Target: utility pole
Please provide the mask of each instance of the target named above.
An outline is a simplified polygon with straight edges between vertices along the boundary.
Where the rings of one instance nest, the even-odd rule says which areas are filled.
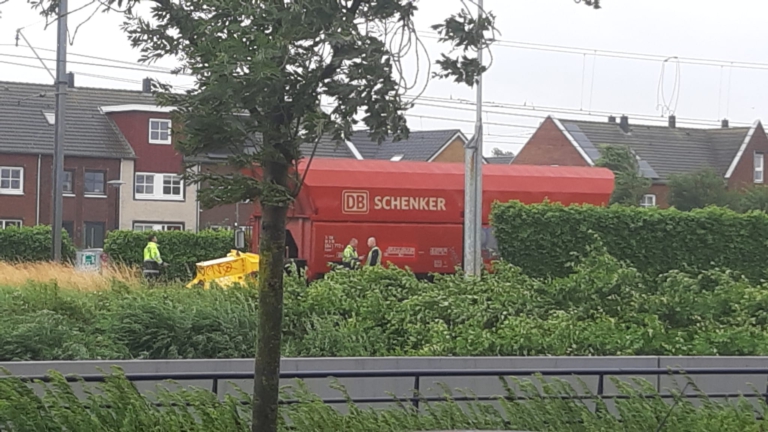
[[[54,262],[60,262],[62,258],[61,244],[62,234],[63,199],[63,175],[65,128],[66,101],[68,82],[66,72],[67,38],[67,17],[68,13],[67,0],[59,0],[57,31],[57,61],[55,86],[56,90],[54,155],[53,170],[53,186],[52,201],[53,205],[52,228],[52,253]]]
[[[464,274],[469,277],[480,276],[483,266],[481,245],[482,239],[482,163],[483,135],[482,112],[483,98],[482,73],[477,78],[476,88],[477,92],[476,99],[476,121],[474,135],[465,147],[465,190],[464,233]],[[483,0],[478,0],[478,22],[483,15]],[[483,58],[483,47],[480,47],[477,54],[478,61],[482,66]]]

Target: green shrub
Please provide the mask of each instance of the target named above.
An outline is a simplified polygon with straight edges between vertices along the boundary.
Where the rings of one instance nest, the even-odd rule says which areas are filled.
[[[50,226],[45,226],[41,225],[32,227],[11,227],[4,229],[0,229],[0,260],[5,261],[47,261],[51,259],[52,255],[52,231]],[[75,255],[75,248],[66,231],[62,229],[62,254],[63,258],[70,261],[74,259]]]
[[[195,264],[199,262],[223,257],[234,248],[234,240],[232,232],[205,230],[198,233],[186,231],[139,232],[131,231],[113,231],[109,233],[105,242],[105,251],[111,259],[133,266],[140,266],[143,261],[143,251],[148,242],[149,234],[157,235],[159,248],[162,259],[171,265],[164,271],[165,278],[190,281],[195,275]]]
[[[287,357],[468,356],[744,355],[761,356],[768,354],[768,283],[752,283],[730,271],[711,270],[690,274],[674,271],[658,276],[646,275],[605,253],[604,247],[596,246],[573,267],[573,272],[564,278],[531,279],[518,268],[500,262],[496,272],[468,282],[462,275],[438,276],[433,283],[417,280],[412,273],[397,269],[371,268],[355,271],[338,271],[308,285],[294,275],[285,277],[283,355]],[[67,291],[49,283],[0,289],[0,361],[85,359],[252,358],[258,329],[258,289],[254,286],[207,290],[164,286],[148,289],[115,288],[97,292]]]
[[[502,258],[535,277],[564,276],[572,271],[567,265],[574,260],[574,254],[583,256],[597,235],[612,256],[629,263],[643,273],[657,275],[678,269],[706,270],[716,268],[725,268],[739,272],[755,281],[765,279],[768,266],[768,215],[761,213],[738,214],[726,209],[713,207],[685,212],[675,210],[643,209],[621,207],[565,206],[554,204],[523,205],[516,202],[495,205],[492,211],[492,221]]]

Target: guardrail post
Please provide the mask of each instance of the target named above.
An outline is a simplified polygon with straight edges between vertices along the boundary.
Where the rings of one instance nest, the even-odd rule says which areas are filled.
[[[596,405],[595,406],[595,411],[596,413],[600,410],[600,405],[599,401],[601,401],[604,394],[604,375],[599,373],[598,377],[598,381],[597,392],[598,400],[595,401]]]
[[[219,382],[218,378],[213,378],[212,382],[212,386],[211,390],[217,397],[218,399],[218,382]]]
[[[414,407],[418,410],[419,409],[420,387],[420,377],[421,376],[417,375],[414,378],[414,383],[413,398],[412,403]]]

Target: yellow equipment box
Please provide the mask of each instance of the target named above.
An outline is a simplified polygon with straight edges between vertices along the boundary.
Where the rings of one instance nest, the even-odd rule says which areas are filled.
[[[259,268],[259,255],[251,253],[242,253],[236,250],[232,250],[226,257],[208,261],[202,262],[196,264],[197,273],[196,278],[186,286],[190,288],[196,285],[202,285],[205,289],[209,289],[212,282],[222,287],[228,287],[236,283],[244,283],[247,277],[258,272]]]

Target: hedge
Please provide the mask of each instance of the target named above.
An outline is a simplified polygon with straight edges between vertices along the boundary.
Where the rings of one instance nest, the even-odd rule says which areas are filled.
[[[143,261],[143,251],[148,242],[149,234],[155,234],[158,238],[159,251],[164,262],[169,263],[169,267],[164,270],[164,276],[169,279],[190,280],[195,276],[195,263],[223,257],[234,248],[234,239],[232,231],[218,231],[206,230],[198,233],[186,231],[139,232],[133,231],[113,231],[109,233],[105,242],[105,251],[113,261],[121,262],[133,266],[140,266]]]
[[[31,227],[27,226],[23,227],[9,227],[5,229],[0,229],[0,260],[5,261],[47,261],[51,259],[52,253],[52,231],[50,226],[39,225]],[[66,231],[62,229],[62,255],[65,260],[72,260],[75,258],[75,248]]]
[[[714,207],[686,212],[676,210],[647,209],[617,206],[608,207],[580,206],[565,207],[557,204],[524,205],[518,202],[496,203],[492,211],[492,223],[502,258],[534,277],[563,276],[570,273],[569,263],[574,262],[575,256],[583,255],[598,236],[611,255],[630,264],[642,272],[657,275],[673,270],[706,270],[716,268],[724,268],[739,272],[753,281],[765,279],[768,266],[768,215],[761,212],[738,214],[726,209]]]

